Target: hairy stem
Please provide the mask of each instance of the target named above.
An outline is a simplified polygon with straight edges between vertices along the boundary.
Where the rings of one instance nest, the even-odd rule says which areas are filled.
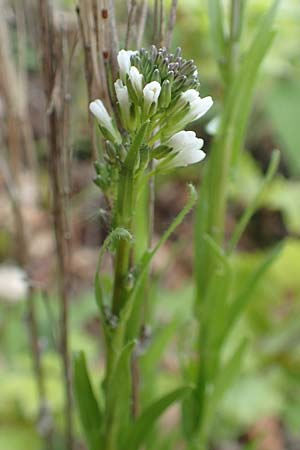
[[[131,243],[125,239],[121,239],[118,246],[115,263],[115,268],[114,287],[112,309],[113,314],[118,316],[126,300],[126,276],[128,272],[130,260],[130,253]],[[119,181],[118,202],[117,208],[118,208],[117,226],[123,227],[129,231],[131,231],[132,225],[132,214],[134,203],[133,174],[129,167],[124,167],[121,172]]]

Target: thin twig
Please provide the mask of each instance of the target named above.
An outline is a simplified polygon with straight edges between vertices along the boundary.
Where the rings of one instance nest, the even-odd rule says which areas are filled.
[[[164,7],[164,0],[160,0],[159,23],[159,44],[162,48],[165,42],[165,31],[164,24],[165,26]]]
[[[153,35],[152,40],[155,45],[158,43],[158,33],[159,15],[159,11],[158,4],[159,0],[155,0],[154,6],[154,10],[153,29]]]
[[[117,55],[119,48],[119,42],[117,30],[115,11],[115,7],[114,0],[108,0],[108,8],[109,30],[110,41],[109,54],[109,58],[111,66],[113,80],[117,78],[118,69],[117,60]]]
[[[127,27],[126,31],[125,44],[125,49],[128,49],[129,45],[130,45],[133,33],[133,27],[135,20],[137,5],[136,0],[131,0],[128,14]]]
[[[141,6],[140,20],[139,21],[137,35],[137,49],[141,48],[143,37],[144,35],[147,18],[148,12],[148,0],[143,0],[143,2]]]
[[[178,0],[172,0],[172,3],[170,9],[169,19],[168,24],[168,28],[166,40],[166,48],[169,49],[171,48],[173,35],[174,28],[176,20],[176,16],[178,3]]]
[[[63,149],[61,137],[63,136],[64,125],[63,124],[65,87],[63,83],[63,45],[61,39],[61,34],[56,35],[52,11],[47,0],[39,0],[41,32],[41,41],[43,56],[43,73],[46,97],[48,102],[48,121],[49,131],[48,135],[49,153],[49,167],[53,198],[53,217],[58,267],[58,276],[60,303],[60,324],[61,352],[63,367],[65,391],[66,449],[70,450],[74,449],[72,386],[69,341],[68,335],[69,329],[69,291],[67,267],[67,253],[68,242],[66,238],[65,199],[62,186],[61,167],[63,159]]]
[[[92,86],[93,74],[91,60],[91,48],[87,41],[85,33],[84,25],[83,20],[81,13],[81,9],[78,4],[76,9],[78,20],[80,33],[83,46],[84,54],[84,67],[85,73],[86,83],[88,94],[88,104],[93,100]],[[90,114],[88,114],[88,119],[92,148],[92,153],[93,159],[97,159],[97,153],[96,136],[92,118]]]

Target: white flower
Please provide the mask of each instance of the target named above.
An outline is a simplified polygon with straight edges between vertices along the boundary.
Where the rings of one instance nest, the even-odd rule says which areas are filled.
[[[193,89],[190,89],[182,93],[181,94],[179,101],[180,104],[182,105],[186,105],[186,103],[190,103],[199,98],[199,93],[197,90]]]
[[[89,108],[90,110],[95,116],[98,120],[101,126],[108,131],[117,142],[119,142],[120,138],[119,134],[115,128],[114,128],[111,116],[108,113],[102,101],[98,99],[96,99],[96,100],[90,103]]]
[[[125,117],[129,115],[130,109],[130,103],[127,86],[124,85],[120,79],[119,79],[114,83],[116,95],[120,106],[120,108],[122,113]]]
[[[144,98],[145,102],[150,104],[150,106],[153,102],[156,103],[157,103],[161,90],[161,87],[160,83],[156,81],[152,81],[145,86],[143,90]]]
[[[144,109],[146,113],[148,113],[150,108],[153,103],[156,105],[161,91],[161,87],[160,83],[156,81],[149,82],[151,83],[146,84],[143,90],[144,102]]]
[[[200,97],[199,92],[194,89],[190,89],[181,94],[179,101],[179,106],[186,105],[188,103],[190,107],[188,112],[184,119],[185,124],[195,121],[202,117],[210,108],[213,104],[213,100],[210,96],[203,98]]]
[[[199,98],[190,103],[190,109],[186,117],[187,123],[192,122],[199,119],[210,109],[213,104],[213,100],[210,96],[203,98],[202,99],[199,95]]]
[[[181,167],[200,162],[202,160],[205,158],[206,154],[201,150],[203,146],[204,142],[202,138],[197,138],[195,132],[191,131],[181,131],[176,133],[168,140],[167,145],[173,148],[171,154],[176,154],[176,156],[167,163],[166,166],[168,168]]]
[[[135,91],[138,96],[140,96],[142,92],[143,78],[143,76],[135,66],[132,66],[129,71],[129,78]]]
[[[0,269],[0,299],[10,304],[14,304],[19,302],[25,299],[28,293],[28,289],[29,287],[25,272],[22,271],[19,267],[13,266],[2,266]]]
[[[130,70],[131,66],[131,62],[130,60],[131,56],[137,53],[136,51],[126,50],[123,49],[119,51],[117,58],[118,63],[119,67],[119,71],[121,79],[125,82],[126,78],[126,74],[128,74]]]

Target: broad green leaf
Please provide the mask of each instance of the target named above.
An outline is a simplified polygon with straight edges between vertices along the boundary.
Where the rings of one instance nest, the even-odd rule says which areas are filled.
[[[89,446],[89,450],[100,450],[105,448],[102,445],[102,424],[103,420],[101,411],[97,400],[94,394],[87,367],[84,353],[80,352],[74,356],[74,386],[75,396],[79,412],[80,420]]]
[[[141,446],[145,441],[152,429],[152,428],[156,421],[169,406],[185,397],[191,390],[192,388],[188,386],[177,388],[177,389],[165,395],[159,399],[149,406],[131,426],[122,445],[122,450],[139,450]]]

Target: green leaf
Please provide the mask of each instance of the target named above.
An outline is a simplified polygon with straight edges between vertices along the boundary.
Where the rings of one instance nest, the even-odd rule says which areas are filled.
[[[200,199],[197,210],[196,235],[196,276],[198,301],[201,301],[200,294],[205,292],[212,267],[214,266],[213,257],[207,244],[203,240],[203,234],[208,233],[219,243],[223,238],[230,170],[235,167],[244,142],[246,129],[250,112],[252,95],[259,68],[275,35],[272,29],[272,25],[278,4],[276,0],[262,19],[255,37],[249,49],[246,53],[240,68],[234,75],[233,80],[228,87],[228,93],[225,100],[225,105],[220,128],[212,149],[208,166],[206,171]]]
[[[118,227],[113,229],[107,237],[101,247],[99,253],[94,284],[95,288],[95,294],[96,302],[100,312],[103,319],[103,323],[105,323],[105,308],[103,295],[99,273],[104,254],[109,249],[114,249],[118,241],[122,239],[131,242],[133,238],[129,231],[122,227]]]
[[[232,153],[233,163],[236,163],[244,138],[248,119],[251,107],[251,102],[255,83],[260,66],[276,34],[272,27],[279,1],[275,0],[270,8],[262,19],[257,32],[249,49],[244,57],[244,60],[240,70],[237,74],[231,90],[231,106],[233,106],[232,115],[232,120],[234,128]],[[234,99],[236,96],[236,102]]]
[[[202,336],[202,341],[205,339],[205,347],[206,351],[209,351],[208,344],[213,342],[220,329],[220,325],[224,322],[224,316],[228,303],[228,298],[230,294],[232,281],[232,270],[227,256],[221,248],[209,235],[205,235],[204,240],[208,245],[218,261],[218,263],[208,285],[206,296],[203,300],[201,308],[199,312],[199,319],[201,320]],[[204,341],[200,344],[204,346]]]
[[[115,436],[115,439],[120,436],[122,429],[126,428],[130,416],[132,392],[131,371],[130,369],[131,365],[131,357],[133,349],[135,345],[135,340],[126,345],[121,352],[108,378],[106,388],[107,395],[106,402],[106,417],[105,415],[106,424],[112,429],[111,433]]]
[[[246,346],[246,341],[244,341],[237,349],[229,360],[225,364],[220,370],[217,377],[210,387],[210,388],[206,393],[206,399],[204,412],[204,416],[201,421],[201,426],[199,430],[200,440],[205,440],[213,421],[216,410],[226,392],[233,382],[239,371],[244,354]]]
[[[143,370],[150,371],[155,371],[157,368],[157,364],[170,341],[176,332],[179,328],[180,322],[179,318],[175,317],[169,324],[164,325],[162,329],[158,331],[146,352],[142,355],[140,359]]]
[[[287,162],[290,172],[296,177],[300,175],[300,162],[299,153],[300,131],[298,116],[300,97],[300,83],[298,77],[294,79],[289,78],[285,80],[280,79],[270,93],[267,98],[265,105],[270,116],[274,131],[282,144],[282,149],[284,154],[285,162]]]
[[[74,361],[73,365],[74,369],[74,386],[75,396],[79,412],[80,420],[89,446],[89,450],[101,450],[102,446],[102,413],[97,400],[94,394],[87,367],[84,352],[80,352],[74,356]]]
[[[252,298],[256,288],[259,283],[267,271],[277,258],[280,254],[284,246],[284,242],[281,242],[271,251],[263,261],[246,282],[242,290],[236,297],[233,301],[230,307],[228,316],[226,322],[226,326],[223,333],[224,334],[223,338],[225,338],[248,305]]]
[[[211,26],[210,25],[211,30],[211,34],[213,42],[215,52],[218,63],[222,66],[222,60],[224,64],[224,59],[226,47],[226,42],[223,23],[223,15],[222,8],[220,0],[208,0],[208,9]]]
[[[189,184],[190,196],[185,206],[179,214],[178,214],[169,227],[162,236],[154,248],[145,252],[138,264],[135,276],[135,282],[133,290],[129,294],[127,301],[120,314],[119,324],[114,334],[114,347],[118,348],[124,337],[126,329],[126,326],[131,315],[136,299],[145,274],[150,266],[152,260],[160,248],[167,240],[174,231],[181,223],[197,201],[197,194],[193,185]]]
[[[230,240],[228,246],[228,254],[232,253],[239,241],[251,218],[254,213],[259,206],[262,197],[266,189],[270,184],[274,177],[277,171],[280,159],[280,152],[276,149],[272,154],[271,160],[266,174],[255,196],[252,201],[248,206],[245,211],[236,227]]]
[[[147,134],[150,122],[150,120],[146,120],[142,125],[136,135],[131,145],[126,158],[124,162],[124,166],[130,170],[133,170],[135,165],[138,154],[139,151],[144,141],[145,137]]]
[[[128,432],[122,446],[122,450],[138,450],[145,441],[151,431],[153,426],[157,420],[167,408],[175,402],[180,400],[186,396],[190,392],[192,388],[188,386],[178,388],[157,400],[145,410],[131,427]]]

